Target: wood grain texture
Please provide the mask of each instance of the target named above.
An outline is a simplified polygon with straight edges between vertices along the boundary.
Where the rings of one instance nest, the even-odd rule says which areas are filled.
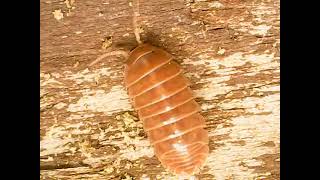
[[[280,159],[279,134],[280,64],[279,1],[257,0],[184,1],[180,0],[140,0],[140,15],[138,22],[142,28],[142,39],[163,49],[174,55],[190,81],[207,123],[210,151],[206,165],[197,177],[203,179],[280,179],[279,170]],[[89,69],[88,64],[105,52],[105,48],[110,46],[131,49],[137,46],[132,29],[132,9],[126,0],[56,1],[41,0],[40,24],[41,38],[40,55],[41,59],[40,90],[40,133],[41,137],[40,148],[41,179],[177,179],[174,175],[165,170],[155,156],[143,130],[143,126],[130,104],[123,80],[123,67],[125,60],[118,56],[107,58]]]

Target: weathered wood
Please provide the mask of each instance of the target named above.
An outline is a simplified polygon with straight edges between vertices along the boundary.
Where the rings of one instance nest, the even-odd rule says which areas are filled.
[[[140,14],[138,21],[142,28],[142,39],[162,48],[173,54],[193,84],[192,87],[203,110],[202,114],[206,117],[210,140],[210,154],[206,165],[197,177],[203,179],[279,179],[280,150],[279,143],[279,98],[280,94],[279,51],[280,47],[279,22],[279,0],[221,0],[217,1],[195,0],[140,0]],[[41,179],[170,179],[175,177],[164,169],[156,158],[143,131],[142,126],[131,106],[123,84],[123,65],[125,60],[121,57],[109,57],[89,69],[88,64],[106,51],[103,47],[133,49],[137,44],[134,37],[132,23],[132,8],[126,0],[59,1],[55,0],[40,0],[41,10],[41,42],[40,107],[41,119],[40,123],[41,147],[40,151]]]

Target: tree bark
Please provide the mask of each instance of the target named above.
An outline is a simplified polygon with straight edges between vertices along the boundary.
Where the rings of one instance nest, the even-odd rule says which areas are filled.
[[[192,86],[205,118],[210,139],[210,153],[206,164],[196,177],[200,179],[279,179],[280,149],[279,143],[280,139],[279,105],[280,93],[280,33],[279,0],[221,0],[217,1],[201,0],[140,0],[138,23],[141,27],[141,40],[162,48],[175,56],[175,60],[181,65],[187,77],[191,80]],[[123,67],[125,60],[122,56],[109,57],[89,68],[88,65],[99,56],[108,51],[120,49],[132,50],[137,44],[133,33],[132,18],[133,13],[130,1],[122,0],[61,1],[55,0],[40,0],[41,45],[40,50],[41,64],[40,85],[40,136],[40,179],[168,179],[176,177],[163,168],[155,156],[136,114],[129,101],[123,82]]]

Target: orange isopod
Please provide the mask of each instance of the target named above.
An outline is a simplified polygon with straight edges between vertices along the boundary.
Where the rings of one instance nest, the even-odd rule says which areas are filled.
[[[138,112],[139,119],[143,121],[144,129],[156,154],[162,165],[175,174],[186,174],[191,175],[197,172],[201,166],[203,166],[209,153],[208,140],[208,132],[204,129],[205,125],[205,118],[200,114],[201,108],[195,100],[192,91],[189,87],[190,83],[183,73],[179,65],[173,61],[173,56],[165,51],[159,48],[146,43],[142,43],[138,30],[136,20],[137,13],[133,15],[134,34],[139,45],[129,53],[126,51],[115,51],[107,53],[101,56],[89,65],[89,67],[106,57],[114,55],[122,55],[127,58],[125,66],[125,85],[135,110]]]
[[[205,128],[205,120],[203,116],[199,114],[200,108],[194,98],[192,91],[189,86],[190,84],[187,78],[185,78],[179,65],[172,60],[173,56],[160,48],[147,44],[141,44],[130,52],[128,59],[125,66],[125,84],[130,98],[136,111],[138,112],[139,118],[143,121],[144,129],[154,149],[156,155],[164,167],[177,174],[192,174],[203,165],[209,152],[208,143],[208,134]]]

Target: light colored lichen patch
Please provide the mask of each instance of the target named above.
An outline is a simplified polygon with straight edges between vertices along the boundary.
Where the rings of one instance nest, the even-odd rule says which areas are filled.
[[[224,109],[241,108],[245,109],[249,112],[256,113],[261,112],[259,111],[261,110],[257,109],[258,105],[263,106],[262,110],[272,112],[273,104],[270,104],[275,98],[277,102],[278,101],[279,95],[279,93],[277,93],[272,95],[261,97],[250,97],[239,99],[227,100],[223,101],[217,105],[222,109]],[[277,92],[277,90],[281,87],[277,86],[272,86],[272,87],[275,91],[272,92]],[[262,92],[264,91],[259,91],[259,88],[252,90],[258,92]],[[267,92],[271,92],[273,91],[269,91]]]
[[[109,77],[111,74],[112,73],[111,68],[107,67],[105,68],[101,68],[92,70],[92,71],[87,68],[76,73],[73,73],[69,71],[65,71],[64,74],[66,75],[65,79],[72,80],[79,84],[87,82],[98,82],[100,78],[104,76]]]
[[[248,33],[255,35],[259,35],[263,36],[267,35],[268,31],[268,30],[272,27],[267,25],[263,24],[265,25],[260,25],[252,27],[252,29],[248,31],[250,32]]]
[[[195,66],[199,66],[201,65],[206,67],[201,69],[206,69],[206,74],[210,75],[212,72],[218,75],[225,76],[222,78],[229,78],[228,74],[229,75],[238,73],[238,67],[240,71],[242,66],[250,63],[251,67],[246,69],[246,73],[252,73],[248,75],[252,76],[259,72],[263,70],[274,69],[279,69],[279,63],[275,61],[276,58],[273,53],[271,54],[246,54],[239,52],[228,56],[222,59],[213,58],[204,53],[197,56],[199,60],[193,61],[189,59],[184,60],[183,64],[191,64]],[[196,76],[196,74],[191,74],[192,76]],[[211,50],[204,50],[209,52]]]
[[[210,2],[209,5],[208,3],[209,7],[214,8],[220,8],[224,7],[224,5],[218,1],[212,1],[214,2]]]
[[[147,174],[143,174],[141,178],[141,180],[150,180],[150,178]]]
[[[59,20],[63,19],[63,16],[64,18],[62,11],[61,13],[61,9],[57,9],[59,10],[54,10],[52,13],[55,19],[59,21]]]
[[[241,22],[240,25],[240,27],[236,29],[238,30],[245,33],[249,33],[253,35],[256,35],[263,36],[267,35],[269,29],[273,28],[272,27],[271,25],[264,24],[256,25],[252,25],[252,23],[248,22]]]
[[[49,88],[50,87],[55,87],[55,88],[63,86],[63,83],[57,80],[59,76],[58,77],[57,73],[49,74],[51,73],[40,73],[40,86],[43,87]]]
[[[267,154],[275,154],[279,153],[280,119],[280,94],[275,94],[259,98],[254,98],[250,97],[240,100],[234,100],[224,104],[221,104],[220,107],[225,108],[246,108],[248,113],[272,112],[267,115],[245,115],[232,118],[227,121],[233,124],[233,126],[229,127],[218,126],[214,132],[210,132],[210,137],[219,136],[224,134],[228,134],[229,139],[225,139],[221,142],[217,141],[214,143],[222,143],[223,145],[212,151],[209,156],[207,163],[210,168],[209,173],[214,175],[217,180],[222,180],[232,176],[237,179],[242,178],[249,179],[253,179],[259,176],[263,175],[263,173],[255,173],[255,168],[250,168],[264,165],[264,162],[260,161],[257,157]],[[261,146],[268,141],[272,141],[276,146]],[[235,141],[245,141],[240,145],[233,143]],[[254,108],[260,105],[264,108]]]
[[[66,133],[65,128],[61,127],[52,126],[40,142],[40,156],[53,155],[51,154],[56,155],[64,152],[68,152],[70,147],[69,144],[74,142],[74,139],[70,137],[66,136],[64,136]]]
[[[274,4],[275,7],[259,6],[253,6],[255,7],[251,9],[251,13],[254,15],[254,20],[259,23],[271,23],[274,19],[275,18],[276,18],[279,16],[271,16],[277,14],[279,10],[278,3],[279,2],[275,1]],[[271,17],[275,17],[273,18],[269,18]]]
[[[201,109],[204,111],[206,111],[215,107],[217,105],[210,103],[201,103]]]
[[[141,121],[137,121],[136,117],[133,116],[128,113],[124,113],[116,117],[117,120],[122,122],[125,124],[122,126],[120,126],[116,128],[115,127],[111,128],[105,130],[104,133],[111,132],[119,131],[120,129],[120,132],[116,133],[112,133],[115,135],[108,137],[108,138],[101,134],[100,138],[101,144],[110,144],[115,145],[120,148],[120,158],[123,159],[127,159],[131,161],[138,159],[145,156],[150,157],[154,156],[154,152],[152,147],[150,145],[149,140],[144,137],[139,136],[139,133],[142,129],[142,123]],[[131,128],[132,130],[128,132],[123,130],[126,129]],[[124,137],[121,141],[117,141],[120,137]],[[105,137],[106,138],[101,138],[101,137]]]
[[[86,124],[82,122],[78,123],[70,124],[61,124],[60,126],[54,125],[49,128],[46,132],[45,136],[43,136],[41,141],[40,142],[40,156],[55,155],[68,152],[74,153],[76,148],[75,149],[75,145],[79,139],[71,136],[80,135],[90,134],[91,130],[91,128],[82,128],[86,126]]]
[[[222,55],[226,52],[226,50],[222,48],[219,48],[218,52],[217,53],[217,54]]]
[[[89,113],[76,113],[78,114],[74,113],[72,114],[68,117],[65,119],[70,120],[78,120],[82,119],[91,118],[95,116],[95,114]]]
[[[211,75],[209,74],[214,73],[215,75],[200,80],[198,83],[204,84],[201,89],[195,90],[196,97],[201,97],[207,100],[212,100],[217,98],[217,95],[225,94],[233,90],[242,89],[250,86],[250,83],[245,84],[241,83],[240,79],[236,76],[234,77],[229,75],[237,74],[241,74],[246,77],[241,79],[245,80],[250,78],[250,77],[254,78],[257,73],[265,70],[269,70],[274,69],[274,72],[278,72],[277,69],[279,69],[279,63],[275,61],[274,54],[248,54],[246,55],[240,52],[231,55],[227,57],[223,58],[223,60],[211,58],[205,54],[198,55],[199,59],[198,61],[191,61],[189,58],[184,61],[185,64],[190,64],[198,66],[200,65],[205,66],[206,74]],[[242,65],[250,65],[243,71]],[[229,81],[235,82],[231,85],[226,83]],[[263,84],[269,82],[263,81]]]
[[[207,83],[201,89],[197,90],[194,91],[196,97],[201,97],[206,100],[212,100],[217,98],[217,95],[224,94],[234,89],[236,89],[236,87],[229,86],[224,83],[224,81],[226,81],[230,79],[230,77],[229,76],[225,76],[223,77],[209,78],[201,80],[200,83]]]
[[[78,167],[76,168],[58,169],[54,170],[56,171],[48,170],[43,170],[42,173],[43,174],[48,177],[54,179],[68,179],[68,173],[72,172],[70,173],[76,174],[76,176],[79,176],[79,179],[91,179],[96,180],[105,178],[105,175],[101,173],[102,174],[91,174],[89,173],[93,170],[92,169],[91,167]]]
[[[104,90],[99,90],[87,92],[83,92],[86,94],[80,98],[77,103],[69,105],[67,110],[71,112],[87,111],[100,112],[111,115],[111,114],[125,110],[131,110],[131,105],[128,99],[128,97],[127,93],[123,87],[121,86],[113,86],[109,92],[105,92]]]
[[[40,156],[44,156],[52,154],[58,154],[69,151],[69,147],[67,145],[68,143],[72,143],[73,141],[73,139],[71,138],[66,139],[56,138],[52,138],[50,139],[45,139],[40,142]]]
[[[128,144],[127,143],[124,149],[123,147],[120,151],[121,153],[120,157],[124,159],[135,160],[145,156],[150,158],[154,156],[154,151],[152,147],[150,145],[149,141],[145,139],[143,140],[138,138],[138,139],[133,138],[135,139],[130,139],[130,144],[135,145],[133,146],[128,146]]]
[[[109,49],[107,48],[111,47],[112,43],[112,38],[113,37],[110,36],[106,37],[103,41],[102,45],[102,49]]]
[[[180,44],[184,43],[191,38],[192,38],[192,35],[190,34],[185,30],[180,28],[174,27],[172,27],[171,30],[172,33],[171,33],[167,36],[172,37],[173,37],[179,41],[179,43],[182,43]]]
[[[138,118],[134,116],[133,116],[127,112],[126,113],[118,115],[114,118],[116,118],[116,120],[124,122],[125,127],[142,127],[142,125],[141,121],[138,121],[137,123]]]
[[[222,66],[226,68],[235,68],[239,66],[241,66],[247,63],[251,63],[254,65],[262,65],[266,63],[271,62],[274,58],[274,54],[245,54],[241,52],[237,52],[230,55],[222,59],[216,59],[211,57],[206,54],[202,54],[198,55],[198,60],[196,61],[191,61],[187,59],[184,63],[185,64],[199,65],[203,65],[207,66],[208,69],[217,70],[218,70],[220,66]],[[206,51],[210,51],[209,49]]]
[[[236,16],[229,19],[229,27],[233,28],[233,29],[244,33],[248,33],[255,36],[262,37],[268,35],[270,29],[279,29],[275,26],[278,26],[279,22],[279,16],[276,14],[279,14],[279,3],[278,1],[274,1],[264,2],[265,3],[270,3],[267,5],[255,5],[256,1],[251,1],[253,2],[248,2],[247,7],[251,7],[244,13],[243,12],[243,16]],[[242,17],[244,16],[248,17],[245,19]]]
[[[54,107],[58,109],[60,109],[64,108],[67,104],[62,102],[59,103],[54,106]]]
[[[161,172],[163,173],[157,175],[157,177],[156,175],[157,179],[173,180],[195,180],[200,179],[195,177],[197,176],[193,175],[175,175],[167,171],[164,172]]]
[[[106,170],[111,172],[115,170],[117,171],[121,168],[120,163],[122,160],[126,161],[131,162],[143,157],[148,157],[150,158],[154,156],[154,152],[147,139],[143,136],[139,135],[142,130],[142,122],[136,120],[138,119],[127,112],[116,116],[115,119],[118,123],[112,126],[111,125],[104,129],[100,129],[98,124],[89,124],[92,125],[83,129],[85,125],[84,123],[79,123],[66,125],[64,128],[58,127],[60,129],[59,136],[64,138],[69,134],[76,135],[80,135],[73,138],[73,146],[77,146],[77,149],[73,149],[75,153],[76,152],[81,153],[81,157],[84,158],[82,162],[95,168],[107,165],[112,164],[112,170]],[[92,146],[91,141],[95,141],[93,140],[97,140],[99,145],[104,146],[112,146],[114,151],[118,153],[111,154],[108,151],[104,152],[98,156],[95,154],[100,150]],[[97,126],[100,131],[92,134],[93,130],[91,128],[92,126],[95,130]],[[88,137],[83,135],[89,135],[91,133],[89,140],[88,138],[83,141],[81,137]],[[132,165],[131,163],[127,163],[126,167],[130,169]],[[68,147],[71,151],[72,148]],[[85,124],[89,125],[88,123]]]

